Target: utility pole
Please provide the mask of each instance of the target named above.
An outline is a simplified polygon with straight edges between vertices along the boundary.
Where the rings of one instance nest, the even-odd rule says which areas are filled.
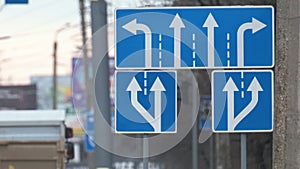
[[[59,33],[69,27],[71,25],[68,23],[67,22],[64,26],[57,30],[56,30],[54,38],[53,49],[53,75],[52,79],[53,85],[53,94],[52,98],[53,100],[52,99],[53,105],[53,109],[56,109],[57,107],[57,51],[58,45],[57,38]]]
[[[92,59],[94,75],[95,75],[93,83],[95,84],[95,88],[92,89],[95,91],[96,102],[94,103],[95,117],[95,139],[106,145],[106,147],[112,147],[112,133],[111,128],[107,128],[104,123],[110,124],[111,120],[110,102],[109,93],[109,71],[108,60],[107,25],[107,5],[105,0],[99,0],[95,1],[91,1],[91,23],[93,36],[92,41],[93,58]],[[112,154],[108,152],[101,147],[96,145],[94,154],[95,156],[95,168],[99,168],[112,169]],[[100,114],[102,115],[104,119],[100,118]]]
[[[84,65],[85,84],[86,88],[85,92],[86,96],[86,108],[89,110],[91,110],[92,106],[91,99],[91,92],[90,83],[89,66],[89,58],[87,52],[86,41],[87,43],[86,29],[85,12],[85,1],[83,0],[79,0],[80,4],[80,8],[81,24],[82,43],[82,50]]]
[[[53,104],[53,109],[56,109],[57,107],[57,41],[55,38],[55,41],[53,45],[53,98],[52,96],[53,102],[52,100]]]
[[[87,48],[86,44],[87,40],[86,31],[85,10],[85,0],[79,0],[80,11],[81,23],[82,44],[82,50],[84,66],[85,87],[86,108],[90,114],[91,112],[92,114],[92,110],[91,91],[91,86],[90,84],[91,80],[89,72],[89,58],[87,52]],[[88,165],[90,169],[95,169],[93,161],[94,157],[93,152],[88,152],[87,155],[88,155],[87,159],[88,161]]]
[[[274,121],[273,144],[273,169],[287,169],[291,168],[299,169],[300,163],[300,149],[299,151],[300,143],[300,124],[299,122],[300,118],[298,98],[298,90],[299,82],[298,78],[299,64],[298,66],[299,58],[299,26],[300,22],[299,17],[299,6],[300,2],[297,0],[276,0],[276,42],[275,87],[275,106]]]

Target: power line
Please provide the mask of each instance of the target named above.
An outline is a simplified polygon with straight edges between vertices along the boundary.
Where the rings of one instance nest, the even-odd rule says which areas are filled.
[[[32,43],[21,44],[17,43],[19,44],[13,44],[9,47],[13,50],[26,49],[27,47],[31,47],[37,44],[41,44],[40,40],[33,41],[31,40]],[[72,40],[74,38],[75,34],[76,36],[79,35],[80,31],[78,29],[78,32],[74,34],[67,36],[68,37],[59,38],[60,43],[65,41]],[[33,33],[27,33],[29,34],[25,33],[27,34],[23,34],[23,36],[29,36],[31,34],[35,34]],[[75,27],[73,27],[67,30],[65,31],[70,31],[74,30]],[[19,38],[19,35],[16,35],[16,34],[11,37],[14,37]],[[80,42],[76,42],[72,41],[74,45]],[[76,28],[80,26],[78,25],[76,25]],[[49,32],[51,31],[46,31]],[[52,30],[51,32],[53,32]]]
[[[77,11],[73,10],[71,10],[73,11],[68,11],[64,13],[61,13],[61,15],[57,15],[56,17],[46,20],[44,20],[40,23],[39,23],[36,25],[31,26],[23,28],[23,30],[36,30],[40,29],[40,28],[45,26],[49,26],[49,23],[54,23],[54,21],[57,21],[59,19],[66,18],[70,16],[75,14],[76,13],[80,13],[76,10]],[[13,35],[18,34],[27,34],[25,33],[13,33]],[[30,31],[33,33],[36,31]],[[64,21],[67,22],[69,21]],[[1,22],[3,22],[2,20]],[[51,24],[53,25],[55,24]]]
[[[51,24],[53,21],[57,21],[58,17],[60,20],[62,17],[62,16],[66,17],[70,16],[71,13],[73,15],[75,11],[70,11],[66,13],[62,13],[62,14],[50,19],[51,20],[43,20],[45,21],[39,24],[39,25],[27,27],[28,28],[24,28],[24,30],[32,30],[40,28],[44,26],[48,26],[50,22]]]
[[[39,34],[43,33],[54,32],[54,30],[50,28],[46,28],[48,29],[44,29],[37,31],[32,31],[20,33],[10,34],[10,37],[12,37],[12,39],[16,37],[18,38],[21,37],[30,36],[34,34]],[[78,32],[80,32],[79,27],[80,29],[80,24],[78,23],[74,24],[76,23],[71,23],[71,26],[65,31],[70,31],[78,28]],[[90,23],[87,23],[87,27],[90,27]]]

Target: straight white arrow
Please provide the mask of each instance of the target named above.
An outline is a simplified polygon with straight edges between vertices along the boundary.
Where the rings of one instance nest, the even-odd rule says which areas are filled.
[[[227,105],[228,121],[228,131],[233,131],[234,129],[234,92],[235,92],[239,91],[235,83],[232,79],[231,76],[223,89],[223,92],[227,92]]]
[[[252,34],[253,34],[262,29],[266,27],[267,26],[263,23],[254,18],[252,18],[252,22],[245,23],[240,26],[237,33],[237,40],[238,44],[237,49],[238,56],[237,54],[238,65],[239,67],[243,67],[244,65],[244,32],[249,29],[252,29]],[[254,50],[256,49],[251,49]]]
[[[177,68],[181,67],[181,29],[184,28],[185,28],[185,26],[183,22],[178,13],[177,13],[169,27],[170,28],[174,28],[174,67]]]
[[[150,125],[155,129],[153,130],[157,131],[157,126],[155,126],[152,122],[155,120],[150,114],[138,101],[138,97],[137,93],[142,90],[137,81],[134,77],[128,87],[126,91],[132,92],[131,93],[131,102],[133,106],[143,117],[146,121],[150,123]]]
[[[124,25],[123,26],[124,29],[130,32],[135,35],[137,35],[137,31],[139,30],[144,32],[145,34],[145,68],[151,68],[152,64],[152,34],[150,28],[144,24],[139,24],[137,23],[137,19],[135,19],[130,22]]]
[[[154,100],[155,108],[155,120],[153,122],[156,127],[157,131],[155,132],[161,132],[161,120],[162,108],[161,104],[162,102],[162,98],[161,93],[166,90],[163,85],[159,77],[157,77],[155,81],[150,90],[151,92],[152,90],[155,94],[155,102]]]
[[[233,125],[234,129],[240,122],[242,120],[254,109],[258,102],[258,92],[264,91],[263,90],[261,86],[256,77],[254,77],[254,78],[249,86],[247,90],[248,91],[252,92],[252,99],[250,103],[243,109],[241,113],[239,113],[237,117],[234,120],[234,127]]]
[[[208,48],[208,67],[214,67],[214,49],[215,51],[214,42],[214,29],[217,27],[219,27],[216,21],[211,13],[210,13],[207,18],[204,24],[203,25],[204,28],[207,28]]]

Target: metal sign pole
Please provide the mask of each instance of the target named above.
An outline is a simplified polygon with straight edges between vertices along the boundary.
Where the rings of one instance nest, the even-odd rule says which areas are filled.
[[[148,169],[148,165],[149,161],[148,157],[149,153],[149,142],[147,134],[144,134],[143,137],[143,169]]]
[[[246,169],[247,167],[247,149],[246,151],[247,147],[247,134],[241,134],[241,169]]]
[[[210,160],[209,161],[209,167],[210,169],[214,169],[214,144],[213,146],[214,142],[214,136],[213,134],[210,138],[209,147],[210,150],[209,155]]]
[[[192,169],[198,169],[198,121],[197,117],[198,113],[197,102],[198,95],[197,84],[194,84],[193,87],[193,114],[192,118],[193,116],[192,122],[195,118],[196,119],[194,125],[192,129]]]
[[[196,121],[193,127],[192,132],[192,168],[194,169],[198,169],[198,136],[197,138],[198,132],[198,128],[197,121]]]

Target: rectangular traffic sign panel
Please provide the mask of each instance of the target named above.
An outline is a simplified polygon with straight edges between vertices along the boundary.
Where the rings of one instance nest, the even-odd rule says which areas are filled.
[[[84,140],[85,138],[85,145],[84,143],[85,147],[86,152],[93,152],[95,149],[94,136],[86,134],[85,135]]]
[[[116,67],[120,69],[145,69],[174,68],[178,69],[191,68],[258,68],[273,67],[274,63],[274,10],[272,6],[228,6],[226,7],[211,7],[155,8],[121,9],[116,10],[116,29]]]
[[[85,150],[88,152],[93,152],[95,148],[94,137],[94,116],[89,110],[88,113],[86,116],[86,121],[85,128],[86,132],[85,137]]]
[[[5,4],[28,4],[28,0],[5,0]]]
[[[226,71],[214,71],[212,78],[212,90],[213,132],[237,133],[246,132],[269,132],[273,131],[273,113],[274,109],[273,74],[272,70],[239,70],[235,71],[230,70]]]
[[[148,71],[134,72],[116,72],[116,89],[115,132],[118,133],[175,133],[177,129],[177,118],[176,114],[177,106],[177,95],[176,72],[172,71],[165,72],[161,71]]]
[[[199,118],[199,128],[203,130],[212,130],[212,126],[211,109],[211,95],[201,95],[200,98],[200,108],[199,113],[200,111]]]

